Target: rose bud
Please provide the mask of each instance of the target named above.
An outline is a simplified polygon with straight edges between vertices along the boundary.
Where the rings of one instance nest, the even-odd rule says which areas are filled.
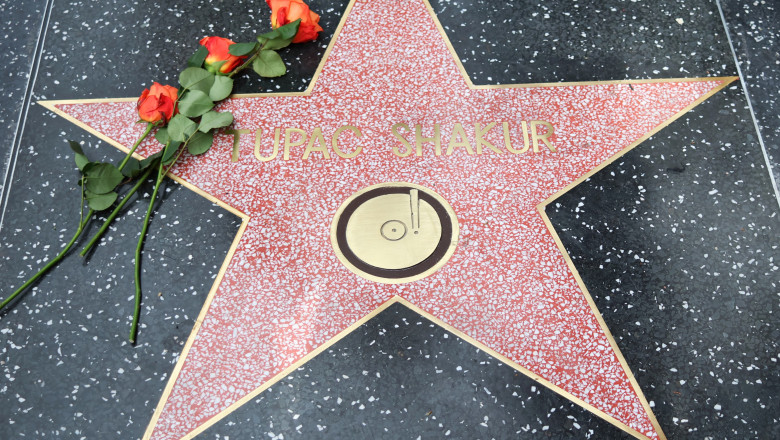
[[[316,40],[319,32],[323,30],[318,24],[320,16],[310,10],[309,6],[305,4],[302,0],[265,0],[272,11],[271,20],[272,28],[277,28],[300,19],[301,20],[298,31],[292,42],[297,43]]]
[[[208,54],[205,60],[205,66],[208,71],[217,74],[229,74],[248,57],[244,56],[234,56],[229,53],[229,46],[234,43],[232,40],[216,36],[206,37],[200,40],[200,44],[208,50]],[[214,63],[224,62],[218,70]]]
[[[176,112],[175,105],[177,99],[178,93],[177,89],[171,86],[161,84],[154,82],[150,89],[145,89],[139,98],[137,104],[137,111],[141,120],[155,124],[160,123],[165,124],[173,117]]]

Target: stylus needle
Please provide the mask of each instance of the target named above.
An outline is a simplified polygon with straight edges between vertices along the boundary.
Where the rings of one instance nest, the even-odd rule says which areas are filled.
[[[410,192],[410,202],[411,220],[412,230],[416,230],[420,228],[419,207],[419,195],[417,189],[412,189]]]

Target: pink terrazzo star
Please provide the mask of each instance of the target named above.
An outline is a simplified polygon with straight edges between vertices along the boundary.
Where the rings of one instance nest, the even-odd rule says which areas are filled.
[[[307,96],[231,97],[219,107],[235,115],[234,130],[250,131],[240,137],[237,161],[232,162],[233,134],[218,135],[215,147],[203,157],[185,158],[174,170],[183,182],[240,211],[247,220],[175,370],[146,435],[153,439],[190,438],[216,421],[229,406],[269,383],[279,374],[388,301],[399,296],[490,349],[508,363],[641,439],[664,437],[602,321],[548,227],[543,205],[557,194],[616,157],[730,82],[730,78],[528,87],[473,87],[462,74],[427,4],[422,0],[356,0],[347,15],[319,75]],[[438,271],[420,280],[403,284],[384,284],[366,280],[350,272],[336,257],[330,241],[330,226],[337,209],[352,194],[370,185],[397,180],[432,188],[452,205],[460,226],[459,243],[452,258]],[[134,99],[109,101],[52,102],[49,107],[119,146],[131,146],[144,127],[135,124]],[[420,150],[402,158],[392,151],[406,151],[393,126],[415,151],[415,130],[419,124],[423,138],[435,138],[434,125],[439,124],[442,154],[437,155],[433,139],[424,140]],[[551,133],[537,120],[551,123],[555,134],[524,152],[523,121],[543,135]],[[360,128],[343,130],[338,139],[339,156],[331,143],[335,131],[346,125]],[[271,158],[276,128],[281,146],[274,158],[263,162],[255,156]],[[150,140],[139,150],[148,156],[158,147]],[[284,157],[285,134],[292,145],[288,157]],[[313,149],[302,159],[309,140]]]

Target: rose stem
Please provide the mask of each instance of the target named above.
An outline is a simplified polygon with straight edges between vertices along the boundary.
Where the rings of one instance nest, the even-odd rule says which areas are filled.
[[[135,256],[135,305],[133,319],[129,337],[130,343],[135,344],[138,323],[140,314],[141,298],[140,272],[141,264],[141,253],[143,245],[148,229],[150,218],[159,188],[165,175],[163,171],[164,166],[161,157],[158,167],[157,176],[154,187],[143,223],[142,230],[136,247]],[[166,151],[170,146],[170,142],[166,144],[162,157],[165,157]]]
[[[86,217],[83,221],[79,223],[79,226],[76,232],[70,241],[60,253],[13,293],[0,304],[0,310],[2,309],[16,297],[57,264],[65,256],[81,234],[84,228],[91,218],[95,211],[90,209]]]
[[[151,123],[147,123],[147,127],[143,133],[135,143],[127,154],[123,161],[122,161],[118,167],[118,170],[121,171],[129,160],[132,155],[136,150],[143,140],[148,136],[155,125]]]

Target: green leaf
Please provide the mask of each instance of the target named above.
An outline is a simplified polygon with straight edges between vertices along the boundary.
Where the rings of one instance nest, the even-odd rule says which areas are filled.
[[[208,50],[204,46],[200,46],[194,54],[188,59],[187,63],[188,67],[201,67],[206,58],[208,54]]]
[[[271,40],[278,39],[281,35],[277,28],[273,30],[268,32],[260,35],[257,38],[258,42],[263,43],[268,40]]]
[[[226,98],[231,94],[233,87],[233,79],[226,76],[217,76],[211,88],[208,92],[210,100],[216,101],[220,101]]]
[[[199,90],[188,90],[178,103],[179,112],[184,115],[190,117],[197,117],[205,113],[214,107],[214,103],[207,94]]]
[[[75,162],[80,171],[83,171],[85,166],[89,163],[90,163],[88,159],[85,155],[76,153],[78,154],[75,154]]]
[[[269,40],[264,46],[264,50],[278,50],[286,47],[290,45],[292,41],[292,38],[288,39],[275,39]]]
[[[189,153],[193,155],[198,155],[202,154],[206,152],[211,148],[213,141],[213,133],[208,133],[196,132],[187,144],[187,148]]]
[[[192,87],[202,81],[203,81],[214,75],[206,70],[198,67],[189,67],[182,71],[179,77],[179,82],[181,86],[188,89]]]
[[[71,150],[75,152],[76,154],[85,155],[85,154],[82,149],[80,144],[76,141],[68,140]]]
[[[74,141],[68,141],[71,149],[75,154],[74,159],[75,157],[75,162],[79,170],[83,171],[84,167],[90,162],[87,157],[84,153],[79,143]]]
[[[197,124],[192,120],[181,114],[178,114],[172,118],[168,124],[168,134],[172,140],[180,142],[186,141],[197,129]]]
[[[298,31],[301,22],[301,18],[294,21],[278,28],[277,30],[279,33],[281,39],[290,39],[294,38]]]
[[[81,170],[82,174],[85,175],[93,168],[101,163],[97,162],[88,162]]]
[[[118,184],[122,181],[124,177],[120,171],[113,165],[109,163],[99,163],[85,172],[86,179],[86,188],[93,193],[98,194],[105,194],[114,190]]]
[[[163,150],[163,154],[162,159],[164,165],[168,165],[173,161],[180,146],[181,142],[176,141],[172,141],[169,147]]]
[[[168,133],[167,128],[163,127],[157,130],[154,136],[157,141],[163,145],[167,144],[170,139]]]
[[[256,49],[257,43],[236,43],[229,45],[228,50],[231,55],[238,56],[244,56],[252,52]]]
[[[262,50],[253,63],[253,68],[256,73],[263,77],[278,77],[284,75],[286,72],[286,67],[279,54],[272,50]]]
[[[145,171],[148,167],[156,165],[156,161],[160,159],[163,153],[163,150],[161,150],[156,153],[144,159],[140,162],[141,170]]]
[[[192,85],[189,90],[197,90],[208,94],[215,81],[215,75],[209,72],[210,76]]]
[[[211,111],[206,113],[202,116],[198,130],[201,132],[206,133],[216,128],[224,127],[230,125],[233,121],[233,115],[229,112],[219,112]]]
[[[125,177],[132,178],[138,175],[141,171],[141,162],[136,159],[131,157],[120,171]]]
[[[262,44],[264,50],[277,50],[289,46],[297,33],[301,19],[296,20],[296,21],[289,23],[270,32],[263,34],[258,37],[258,41]]]
[[[116,200],[118,196],[117,192],[112,191],[104,194],[96,194],[88,190],[85,193],[85,197],[87,201],[89,208],[93,210],[98,211],[104,210],[112,206]]]

